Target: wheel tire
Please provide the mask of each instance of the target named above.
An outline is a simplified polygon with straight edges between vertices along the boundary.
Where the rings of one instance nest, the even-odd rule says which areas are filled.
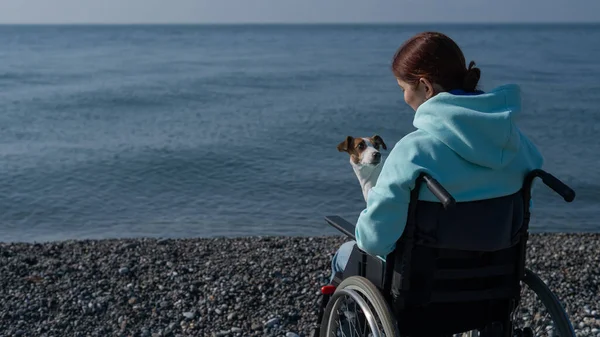
[[[400,336],[396,320],[388,304],[382,295],[379,289],[372,284],[368,279],[360,276],[352,276],[343,280],[336,289],[336,292],[343,289],[352,290],[364,296],[366,300],[374,310],[374,316],[379,319],[386,337]],[[328,327],[333,307],[336,301],[335,293],[329,301],[324,311],[321,326],[321,337],[335,337],[329,334]]]
[[[532,271],[526,268],[523,283],[534,292],[546,308],[552,319],[555,325],[556,331],[560,337],[576,337],[575,333],[569,318],[566,312],[556,296],[538,276]]]

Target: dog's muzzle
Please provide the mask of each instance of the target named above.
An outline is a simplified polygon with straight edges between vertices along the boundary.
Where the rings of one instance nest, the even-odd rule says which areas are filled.
[[[372,163],[375,164],[375,165],[380,163],[381,161],[381,153],[379,152],[374,152],[372,155]]]

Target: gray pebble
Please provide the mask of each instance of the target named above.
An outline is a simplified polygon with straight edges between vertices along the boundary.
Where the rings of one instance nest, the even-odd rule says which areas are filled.
[[[273,319],[269,319],[264,325],[265,327],[269,328],[274,326],[278,324],[279,322],[279,318],[271,318]]]
[[[128,243],[123,245],[122,248],[122,250],[125,250],[132,249],[138,246],[140,244],[137,242],[131,242],[133,243]]]

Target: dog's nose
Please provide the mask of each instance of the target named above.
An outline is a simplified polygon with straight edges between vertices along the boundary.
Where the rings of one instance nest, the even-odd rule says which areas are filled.
[[[381,157],[381,153],[379,152],[374,152],[373,155],[374,159],[380,159]]]

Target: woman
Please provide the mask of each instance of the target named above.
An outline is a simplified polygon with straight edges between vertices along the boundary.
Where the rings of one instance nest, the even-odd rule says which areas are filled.
[[[403,137],[390,152],[376,184],[369,192],[366,207],[359,216],[355,231],[356,241],[347,242],[337,251],[332,260],[332,278],[335,273],[343,271],[354,244],[368,253],[383,258],[393,250],[405,227],[411,191],[420,172],[426,172],[434,177],[453,195],[457,202],[492,198],[512,194],[521,188],[525,175],[531,170],[542,166],[543,158],[535,146],[513,123],[521,108],[520,88],[515,85],[504,85],[485,93],[476,89],[481,73],[472,60],[467,69],[464,55],[455,42],[444,34],[433,32],[423,32],[407,40],[395,54],[392,64],[392,70],[404,95],[404,101],[416,111],[413,122],[417,130]],[[420,194],[420,200],[439,201],[425,188]]]

